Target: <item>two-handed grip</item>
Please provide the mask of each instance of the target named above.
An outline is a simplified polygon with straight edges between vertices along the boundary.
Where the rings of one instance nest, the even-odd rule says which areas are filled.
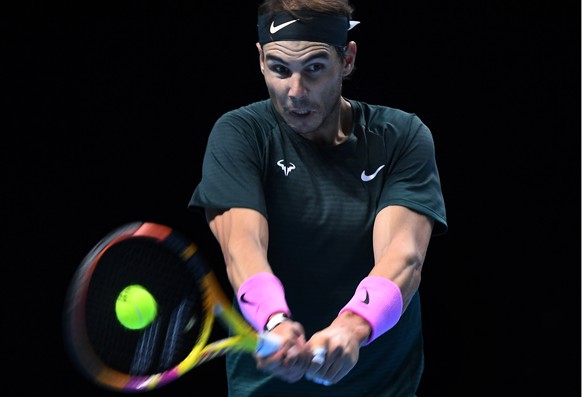
[[[281,345],[281,339],[275,334],[263,333],[260,334],[256,350],[256,354],[261,357],[269,356],[277,351]],[[325,361],[327,350],[321,346],[313,350],[313,355],[312,362],[322,366]],[[327,386],[332,385],[329,381],[319,378],[313,378],[309,377],[308,380]]]

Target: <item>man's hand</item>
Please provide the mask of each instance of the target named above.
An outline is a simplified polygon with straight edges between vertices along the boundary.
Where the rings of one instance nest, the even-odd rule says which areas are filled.
[[[349,373],[349,372],[356,364],[359,358],[359,348],[367,341],[371,330],[369,325],[365,320],[353,313],[348,311],[343,313],[334,320],[330,326],[314,334],[307,344],[311,352],[311,358],[316,357],[316,359],[312,359],[308,369],[305,374],[306,378],[320,384],[327,385],[332,385],[338,382]],[[325,352],[325,357],[320,357],[314,354],[319,350]]]
[[[311,362],[311,350],[307,347],[305,335],[303,326],[299,323],[291,320],[287,320],[278,325],[271,333],[276,335],[281,341],[281,346],[278,351],[273,354],[266,357],[260,357],[256,356],[257,369],[272,374],[285,381],[291,383],[299,381],[305,374]]]

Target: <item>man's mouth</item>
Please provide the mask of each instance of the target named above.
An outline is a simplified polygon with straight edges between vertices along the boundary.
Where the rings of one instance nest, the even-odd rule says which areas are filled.
[[[296,116],[301,117],[307,116],[312,113],[311,112],[310,110],[305,110],[293,109],[289,112]]]

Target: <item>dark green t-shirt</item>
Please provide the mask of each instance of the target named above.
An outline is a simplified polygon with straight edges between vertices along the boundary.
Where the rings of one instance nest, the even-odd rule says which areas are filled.
[[[224,208],[251,208],[263,214],[269,222],[268,258],[275,275],[281,279],[293,318],[304,325],[307,337],[330,324],[344,305],[351,299],[359,282],[368,275],[374,264],[372,234],[375,215],[389,204],[405,206],[435,219],[434,235],[444,233],[447,227],[445,210],[431,132],[417,116],[400,110],[351,100],[354,125],[348,141],[330,148],[318,146],[290,129],[276,113],[270,100],[264,100],[226,113],[217,120],[211,132],[203,162],[202,179],[192,195],[189,208],[195,211],[205,207]],[[226,357],[230,397],[254,396],[367,396],[412,397],[417,389],[423,367],[420,301],[417,293],[396,326],[361,350],[359,362],[339,384],[328,387],[304,380],[290,384],[256,371],[253,357],[242,354],[230,354]]]

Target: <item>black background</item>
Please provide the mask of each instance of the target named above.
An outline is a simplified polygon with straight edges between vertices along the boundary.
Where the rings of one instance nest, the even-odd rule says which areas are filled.
[[[418,114],[433,131],[448,213],[449,232],[431,242],[421,287],[426,343],[426,370],[418,397],[515,395],[520,396],[572,396],[580,390],[580,8],[545,2],[462,2],[357,1],[355,18],[362,21],[351,37],[358,42],[357,71],[343,92],[347,97],[396,107]],[[46,391],[88,396],[114,395],[88,383],[71,364],[62,347],[61,318],[67,285],[83,256],[107,231],[128,221],[147,220],[170,224],[196,241],[216,265],[216,272],[224,276],[218,249],[204,222],[185,208],[200,175],[201,160],[208,132],[216,118],[226,110],[266,97],[255,46],[255,2],[221,4],[172,1],[160,3],[127,2],[81,10],[75,2],[58,8],[28,1],[25,16],[2,16],[0,79],[3,88],[2,157],[3,336],[0,353],[5,365],[3,387],[36,394]],[[208,385],[215,395],[225,395],[223,360],[218,358],[151,395],[196,394],[191,388]]]

